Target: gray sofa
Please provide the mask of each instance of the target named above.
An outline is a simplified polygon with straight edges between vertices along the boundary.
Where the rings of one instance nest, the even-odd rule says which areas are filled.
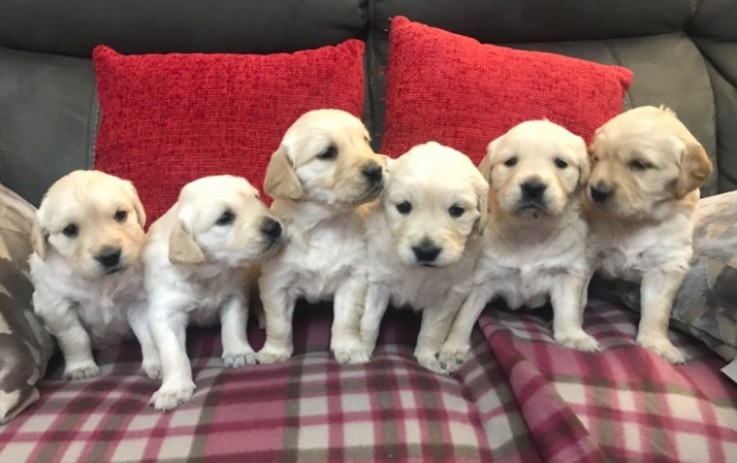
[[[489,310],[481,318],[469,361],[450,377],[436,375],[416,365],[411,354],[419,319],[408,311],[389,314],[374,361],[362,367],[341,367],[328,355],[329,306],[296,313],[295,357],[284,364],[229,370],[221,368],[217,330],[205,328],[187,339],[198,389],[192,400],[170,414],[159,414],[146,406],[156,386],[140,373],[140,353],[133,343],[98,353],[103,376],[93,381],[63,382],[58,355],[39,384],[40,400],[0,429],[0,461],[307,461],[724,461],[737,444],[737,389],[717,372],[725,362],[684,333],[671,334],[694,361],[678,369],[637,348],[632,339],[638,316],[631,311],[594,299],[586,312],[587,328],[605,346],[601,355],[576,353],[553,344],[548,332],[549,312],[521,315]],[[737,0],[485,0],[160,0],[104,1],[0,0],[0,183],[36,206],[50,183],[71,170],[92,167],[100,118],[91,53],[96,44],[107,44],[122,53],[221,52],[268,54],[314,48],[356,38],[366,41],[364,120],[373,132],[376,149],[381,145],[390,18],[398,15],[490,43],[523,49],[547,51],[632,69],[635,78],[622,107],[664,104],[673,108],[706,149],[715,166],[715,174],[702,190],[707,196],[737,188]],[[263,343],[263,334],[253,325],[248,333],[255,348]],[[29,287],[25,279],[22,305],[29,306]],[[4,276],[0,286],[14,292]]]

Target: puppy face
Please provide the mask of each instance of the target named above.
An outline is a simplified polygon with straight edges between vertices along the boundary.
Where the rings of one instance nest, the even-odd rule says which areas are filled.
[[[43,259],[54,253],[65,259],[79,276],[86,279],[96,279],[124,270],[130,265],[139,262],[145,237],[143,226],[146,220],[144,211],[135,189],[131,183],[98,171],[75,171],[57,181],[46,193],[37,214],[37,221],[32,240],[35,252]]]
[[[628,218],[639,218],[652,216],[659,205],[682,199],[685,195],[701,186],[711,174],[712,166],[703,148],[672,111],[664,108],[640,107],[626,112],[609,121],[598,130],[590,147],[590,151],[593,167],[587,191],[588,198],[601,209],[617,216]]]
[[[545,120],[523,122],[489,144],[486,157],[478,167],[489,181],[491,206],[505,215],[525,219],[534,219],[547,216],[560,216],[575,198],[579,188],[585,184],[589,171],[589,163],[584,141],[560,126]]]
[[[396,160],[390,162],[387,184],[382,200],[397,254],[406,265],[435,267],[452,264],[461,258],[469,236],[483,230],[486,213],[486,201],[488,185],[468,157],[457,151],[434,142],[430,142],[413,148]]]
[[[258,191],[244,179],[231,176],[214,176],[202,178],[185,185],[180,194],[177,205],[177,215],[178,223],[171,232],[169,240],[169,257],[172,262],[192,264],[209,263],[221,263],[229,265],[240,265],[257,260],[278,247],[281,242],[282,227],[279,221],[272,216],[267,208],[259,199]]]
[[[288,129],[278,149],[273,155],[267,170],[264,186],[267,193],[274,198],[315,201],[327,204],[355,205],[377,198],[384,184],[382,166],[370,146],[368,132],[360,120],[345,112],[337,110],[315,110],[304,114]]]

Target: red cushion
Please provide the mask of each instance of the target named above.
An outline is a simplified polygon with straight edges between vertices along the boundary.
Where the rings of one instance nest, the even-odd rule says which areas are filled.
[[[624,67],[602,65],[549,53],[522,51],[480,43],[473,39],[411,21],[403,17],[395,17],[391,25],[387,79],[386,114],[382,151],[393,156],[401,154],[416,144],[434,140],[462,151],[478,163],[483,156],[489,142],[524,120],[545,118],[562,125],[588,141],[598,127],[621,112],[624,95],[632,79],[632,72]]]
[[[244,176],[261,189],[267,163],[289,125],[305,111],[321,108],[336,108],[360,116],[363,104],[363,41],[350,40],[338,45],[287,54],[259,55],[211,54],[156,54],[124,56],[105,46],[98,46],[93,53],[102,118],[96,145],[95,168],[134,181],[152,223],[175,202],[181,187],[186,183],[202,176],[226,173]]]

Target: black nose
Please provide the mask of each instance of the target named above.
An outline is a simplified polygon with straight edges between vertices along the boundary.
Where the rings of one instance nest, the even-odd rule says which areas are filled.
[[[362,172],[367,179],[373,183],[375,183],[382,180],[382,169],[381,165],[375,163],[371,163],[363,167]]]
[[[613,192],[610,186],[600,183],[599,183],[590,187],[590,195],[593,200],[597,203],[601,204],[605,202],[612,196]]]
[[[281,224],[277,221],[268,217],[264,222],[261,229],[264,234],[265,235],[270,238],[275,239],[279,238],[281,236],[282,230]]]
[[[412,249],[415,255],[418,262],[423,263],[428,263],[432,262],[437,258],[441,251],[442,250],[431,242],[427,241],[423,241],[417,246],[413,246]]]
[[[543,194],[547,187],[547,185],[537,180],[528,180],[521,184],[521,189],[523,194],[525,198],[530,199],[537,199],[541,198]]]
[[[105,248],[94,258],[106,268],[110,268],[115,267],[120,264],[121,248]]]

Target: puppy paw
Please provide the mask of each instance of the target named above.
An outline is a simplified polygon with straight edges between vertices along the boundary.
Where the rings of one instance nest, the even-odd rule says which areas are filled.
[[[63,377],[66,380],[80,380],[92,378],[99,376],[101,372],[98,366],[92,361],[85,361],[87,362],[74,363],[66,365]]]
[[[157,361],[142,361],[142,368],[147,377],[153,380],[160,380],[162,377],[162,372],[160,363]]]
[[[270,364],[283,362],[287,360],[291,357],[291,350],[284,348],[277,348],[269,346],[264,346],[256,355],[257,363],[264,364]]]
[[[682,364],[686,362],[686,357],[681,351],[672,344],[670,340],[665,337],[655,336],[657,337],[638,337],[637,342],[639,345],[655,353],[664,358],[668,361],[675,364]]]
[[[187,383],[178,383],[167,385],[163,385],[158,391],[154,393],[148,404],[152,406],[157,410],[162,411],[170,410],[190,399],[195,389],[195,384],[191,381]]]
[[[369,361],[371,356],[365,345],[360,340],[350,340],[346,339],[338,342],[334,342],[331,348],[337,361],[342,364],[363,364]]]
[[[470,346],[466,344],[459,346],[444,346],[438,354],[437,357],[440,367],[447,372],[452,372],[462,365],[465,361],[470,350]]]
[[[601,351],[601,347],[598,341],[592,336],[581,330],[581,331],[562,334],[556,334],[554,337],[557,342],[569,348],[586,352],[594,352]]]
[[[449,370],[446,369],[439,359],[439,355],[433,352],[423,352],[421,353],[415,353],[415,357],[419,364],[424,367],[434,372],[446,375],[449,374]]]
[[[246,365],[254,365],[258,363],[257,354],[253,350],[234,353],[229,353],[223,352],[222,358],[226,367],[231,367],[233,368],[242,367]]]

